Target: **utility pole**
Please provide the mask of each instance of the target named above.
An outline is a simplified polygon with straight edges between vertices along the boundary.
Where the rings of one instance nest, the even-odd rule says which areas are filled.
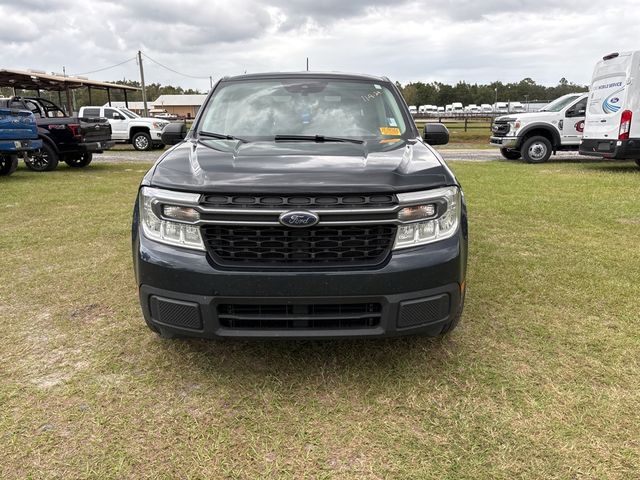
[[[310,58],[306,57],[306,71],[309,71],[309,59]]]
[[[212,76],[209,76],[210,84],[210,88],[212,91],[213,87],[213,83]]]
[[[149,116],[148,111],[147,104],[146,89],[145,85],[144,74],[141,51],[139,49],[138,54],[138,60],[140,71],[141,84],[144,116],[147,117]]]
[[[67,115],[72,116],[74,109],[73,111],[74,98],[72,101],[72,98],[70,94],[69,86],[65,83],[66,103]],[[67,78],[66,77],[66,67],[64,66],[62,67],[63,71],[63,77]]]

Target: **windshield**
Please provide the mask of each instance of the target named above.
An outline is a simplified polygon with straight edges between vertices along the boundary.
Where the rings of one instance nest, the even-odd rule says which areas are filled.
[[[252,141],[274,139],[276,135],[290,136],[295,135],[342,137],[371,141],[407,138],[409,131],[398,100],[392,91],[382,84],[370,81],[319,79],[246,80],[220,84],[207,106],[197,130],[238,137]]]
[[[138,115],[131,111],[125,108],[121,108],[120,111],[130,118],[139,118],[139,115]]]
[[[540,111],[558,112],[575,100],[581,95],[567,95],[569,96],[564,96],[557,99],[548,104],[539,110]]]

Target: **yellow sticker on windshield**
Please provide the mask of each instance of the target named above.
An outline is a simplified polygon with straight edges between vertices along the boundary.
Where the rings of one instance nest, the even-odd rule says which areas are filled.
[[[400,135],[400,129],[396,127],[380,127],[379,129],[381,134],[384,135]]]

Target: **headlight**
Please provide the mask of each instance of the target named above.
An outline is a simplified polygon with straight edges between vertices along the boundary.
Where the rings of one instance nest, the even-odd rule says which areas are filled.
[[[154,129],[158,129],[161,130],[165,128],[168,123],[169,122],[153,122],[152,124],[154,128]]]
[[[141,222],[144,235],[152,240],[171,245],[200,250],[205,250],[199,226],[191,224],[200,221],[200,213],[190,205],[197,205],[200,196],[195,194],[165,190],[147,187],[143,187],[140,192],[140,202]]]
[[[398,198],[401,203],[410,203],[419,204],[406,207],[399,211],[398,219],[402,222],[412,222],[400,224],[398,228],[394,245],[394,250],[431,243],[451,237],[456,233],[460,222],[461,210],[461,194],[458,187],[448,187],[427,191],[402,194],[398,194]],[[422,220],[429,217],[434,217],[427,220]]]

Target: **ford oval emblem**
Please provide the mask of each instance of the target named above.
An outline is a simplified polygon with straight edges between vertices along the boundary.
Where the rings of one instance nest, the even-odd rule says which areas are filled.
[[[309,211],[290,211],[284,213],[280,215],[279,220],[282,225],[290,227],[300,228],[305,227],[309,227],[315,225],[319,222],[319,216]]]

